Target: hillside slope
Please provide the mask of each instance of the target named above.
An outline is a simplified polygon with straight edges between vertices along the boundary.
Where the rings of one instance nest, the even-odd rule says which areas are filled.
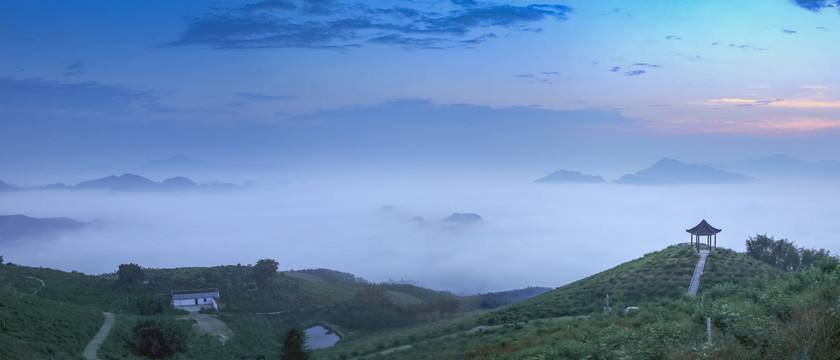
[[[654,352],[666,353],[674,344],[650,344],[647,337],[665,337],[679,333],[694,334],[703,319],[692,317],[699,303],[699,297],[691,298],[685,295],[699,256],[686,245],[677,245],[649,254],[527,300],[497,310],[464,316],[431,324],[342,342],[330,349],[318,350],[316,359],[329,359],[377,353],[389,349],[402,349],[387,355],[388,359],[421,359],[501,358],[522,359],[533,353],[540,355],[534,358],[584,358],[600,351],[585,339],[604,339],[606,348],[619,348],[631,338],[626,327],[638,329],[649,325],[647,332],[638,334],[638,348],[648,347]],[[708,257],[706,271],[702,277],[699,295],[703,296],[706,290],[735,287],[774,278],[778,274],[776,270],[743,254],[719,247]],[[565,356],[546,356],[557,344],[580,350],[567,352]],[[689,343],[702,343],[704,332],[682,338]],[[611,312],[604,314],[605,295],[610,294]],[[641,309],[625,314],[624,308],[635,305]],[[616,354],[605,348],[601,354]],[[622,318],[617,321],[604,319]]]
[[[630,306],[638,306],[667,299],[677,299],[685,294],[699,256],[687,246],[677,244],[659,251],[646,254],[642,257],[569,284],[542,295],[485,316],[484,323],[490,324],[574,315],[584,315],[603,310],[607,294],[610,298],[610,305],[613,309],[622,310]],[[773,268],[748,256],[728,249],[718,248],[707,257],[706,269],[702,277],[699,292],[716,284],[727,282],[738,283],[767,276],[777,271]]]

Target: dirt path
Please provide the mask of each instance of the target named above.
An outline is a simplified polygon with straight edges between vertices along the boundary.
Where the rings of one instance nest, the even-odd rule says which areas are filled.
[[[440,336],[435,338],[418,341],[411,344],[407,344],[386,349],[376,352],[350,359],[353,360],[363,359],[388,355],[395,352],[411,349],[413,346],[437,340],[456,337],[462,334],[472,334],[477,332],[493,330],[503,327],[505,325],[480,325],[470,329],[456,332],[451,334]],[[531,321],[564,321],[568,320],[588,317],[588,315],[582,316],[567,316],[550,318],[536,319]]]
[[[105,316],[105,320],[102,326],[98,332],[89,343],[88,343],[83,352],[83,357],[87,360],[99,360],[96,354],[104,341],[107,337],[113,326],[114,322],[114,317],[113,313],[107,312],[102,312]]]
[[[45,282],[43,280],[30,276],[26,276],[27,279],[30,279],[38,281],[41,283],[41,286],[32,293],[32,295],[34,295],[45,286]]]
[[[185,319],[191,319],[197,321],[193,326],[200,331],[207,333],[217,338],[217,340],[224,344],[227,341],[233,336],[233,331],[223,322],[214,316],[209,314],[204,314],[196,312],[191,312],[189,315],[178,318]]]

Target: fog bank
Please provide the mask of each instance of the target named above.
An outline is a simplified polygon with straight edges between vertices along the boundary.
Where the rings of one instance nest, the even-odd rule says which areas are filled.
[[[321,267],[354,273],[371,281],[407,280],[435,289],[469,293],[503,290],[528,286],[560,286],[676,243],[689,241],[686,231],[703,219],[723,230],[718,236],[718,246],[743,251],[745,238],[760,233],[791,240],[803,247],[825,248],[837,254],[838,212],[834,201],[840,194],[836,183],[811,181],[765,182],[731,185],[658,186],[630,186],[614,184],[530,184],[515,176],[504,177],[487,175],[460,178],[364,177],[322,180],[300,183],[265,183],[244,190],[222,192],[152,193],[118,193],[79,191],[34,191],[0,194],[0,213],[45,217],[68,217],[84,221],[100,220],[84,230],[68,232],[49,239],[25,239],[1,244],[0,254],[9,262],[96,274],[115,271],[120,263],[136,262],[144,267],[172,267],[250,264],[261,258],[275,258],[283,270]],[[459,225],[440,221],[454,212],[480,214],[483,222]]]

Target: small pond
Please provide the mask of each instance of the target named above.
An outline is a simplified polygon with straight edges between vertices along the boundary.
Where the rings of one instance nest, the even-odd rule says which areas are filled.
[[[321,326],[315,326],[304,330],[307,336],[307,344],[309,348],[314,349],[328,348],[332,346],[341,339],[339,336],[333,332]]]

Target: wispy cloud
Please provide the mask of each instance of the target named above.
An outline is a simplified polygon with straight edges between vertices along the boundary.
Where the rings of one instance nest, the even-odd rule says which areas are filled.
[[[522,79],[528,79],[532,82],[537,83],[544,83],[551,84],[555,83],[562,78],[561,73],[556,71],[543,71],[543,72],[523,74],[514,75],[514,77]]]
[[[811,108],[815,109],[820,108],[840,108],[840,101],[820,100],[806,98],[787,100],[783,99],[765,100],[751,99],[731,98],[710,99],[707,103],[714,104],[729,104],[742,106],[745,105],[765,105],[777,107],[794,108]]]
[[[782,107],[801,108],[833,108],[840,109],[840,101],[825,101],[803,100],[777,100],[779,101],[774,101],[768,104],[774,106]]]
[[[390,7],[374,7],[359,3],[347,3],[328,0],[305,0],[300,7],[288,1],[263,1],[236,8],[215,9],[212,13],[190,19],[186,30],[179,39],[165,45],[172,46],[204,46],[223,49],[272,48],[345,48],[370,44],[384,44],[414,49],[419,48],[457,47],[466,44],[475,44],[497,38],[496,31],[516,32],[521,31],[540,32],[530,25],[543,21],[565,21],[572,8],[561,5],[532,4],[523,6],[498,5],[468,1],[454,1],[450,4],[437,4],[431,7],[420,3],[408,2],[406,6]]]
[[[256,101],[270,101],[285,100],[290,99],[295,97],[292,96],[281,96],[269,95],[260,93],[246,92],[239,92],[234,94],[239,97],[247,100]]]
[[[271,10],[275,9],[286,10],[292,10],[298,7],[289,1],[283,0],[268,0],[244,6],[246,10]]]
[[[38,79],[21,79],[5,77],[0,77],[0,109],[17,110],[25,110],[30,112],[56,114],[81,114],[90,116],[107,115],[124,115],[135,112],[137,107],[152,104],[157,100],[152,91],[137,90],[120,86],[102,84],[97,82],[63,83]]]
[[[322,15],[328,15],[332,13],[336,8],[336,7],[332,0],[303,0],[303,6],[302,11],[307,14]]]
[[[719,103],[740,104],[752,104],[757,102],[759,100],[752,99],[730,98],[722,98],[720,99],[712,99],[708,101],[711,103]]]
[[[681,37],[674,35],[667,35],[665,38],[669,40],[681,40]]]
[[[660,68],[663,66],[654,64],[646,63],[634,63],[633,66],[645,67],[650,68]]]
[[[730,43],[726,45],[725,46],[732,48],[742,49],[745,50],[762,51],[766,51],[769,49],[765,48],[757,47],[747,44],[743,44]],[[716,46],[724,46],[724,44],[718,43],[720,42],[716,42],[711,45]]]
[[[792,0],[793,3],[801,7],[811,11],[818,12],[826,8],[831,8],[840,9],[840,1],[836,0]]]
[[[625,72],[625,75],[628,76],[636,76],[641,75],[646,73],[646,71],[642,70],[633,70],[631,71]]]
[[[66,67],[64,74],[63,72],[61,76],[71,76],[80,74],[84,69],[84,65],[79,61],[78,60]]]
[[[796,34],[797,32],[798,31],[787,29],[782,29],[782,32],[786,34]]]

